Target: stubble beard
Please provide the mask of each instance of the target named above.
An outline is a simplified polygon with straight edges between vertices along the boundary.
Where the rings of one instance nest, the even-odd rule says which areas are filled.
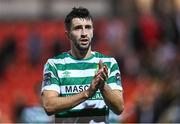
[[[82,46],[84,45],[78,44],[76,41],[74,44],[76,48],[77,49],[82,52],[88,51],[91,45],[91,42],[89,42],[87,46]]]

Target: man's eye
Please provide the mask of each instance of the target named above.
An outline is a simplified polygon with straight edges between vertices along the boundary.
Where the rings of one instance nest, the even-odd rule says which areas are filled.
[[[93,27],[89,25],[84,27],[87,29],[91,29]]]
[[[78,26],[73,29],[77,30],[82,29],[80,28],[82,27]]]

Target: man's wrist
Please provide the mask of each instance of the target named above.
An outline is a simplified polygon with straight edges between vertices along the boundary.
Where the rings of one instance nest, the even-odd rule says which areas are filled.
[[[89,99],[90,98],[90,94],[88,90],[86,90],[85,89],[84,94],[85,99]]]

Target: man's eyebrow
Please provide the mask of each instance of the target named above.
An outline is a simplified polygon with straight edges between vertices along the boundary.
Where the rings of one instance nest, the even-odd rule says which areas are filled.
[[[84,26],[89,28],[90,27],[91,29],[92,25],[88,24]]]
[[[73,27],[75,29],[82,28],[82,25],[77,25]]]
[[[74,29],[79,29],[83,27],[83,25],[77,25],[72,28]],[[86,27],[84,28],[90,28],[94,27],[90,24],[88,24],[84,26]]]

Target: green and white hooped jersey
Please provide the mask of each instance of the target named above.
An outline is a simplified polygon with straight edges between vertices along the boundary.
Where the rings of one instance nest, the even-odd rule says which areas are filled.
[[[108,78],[107,82],[111,89],[115,89],[122,90],[120,73],[118,65],[115,59],[111,57],[106,56],[97,52],[92,52],[92,56],[86,59],[83,59],[79,60],[72,56],[66,52],[64,52],[56,57],[49,59],[48,60],[44,67],[44,74],[42,87],[42,91],[45,90],[53,90],[59,93],[59,96],[68,96],[76,94],[85,90],[88,89],[89,86],[94,76],[98,69],[98,64],[101,59],[104,65],[105,64],[106,64],[108,68],[108,74],[109,78]],[[67,111],[55,114],[56,118],[60,118],[87,117],[98,116],[96,117],[104,116],[108,115],[108,109],[99,90],[98,90],[95,95],[91,98],[85,101],[73,108]]]

